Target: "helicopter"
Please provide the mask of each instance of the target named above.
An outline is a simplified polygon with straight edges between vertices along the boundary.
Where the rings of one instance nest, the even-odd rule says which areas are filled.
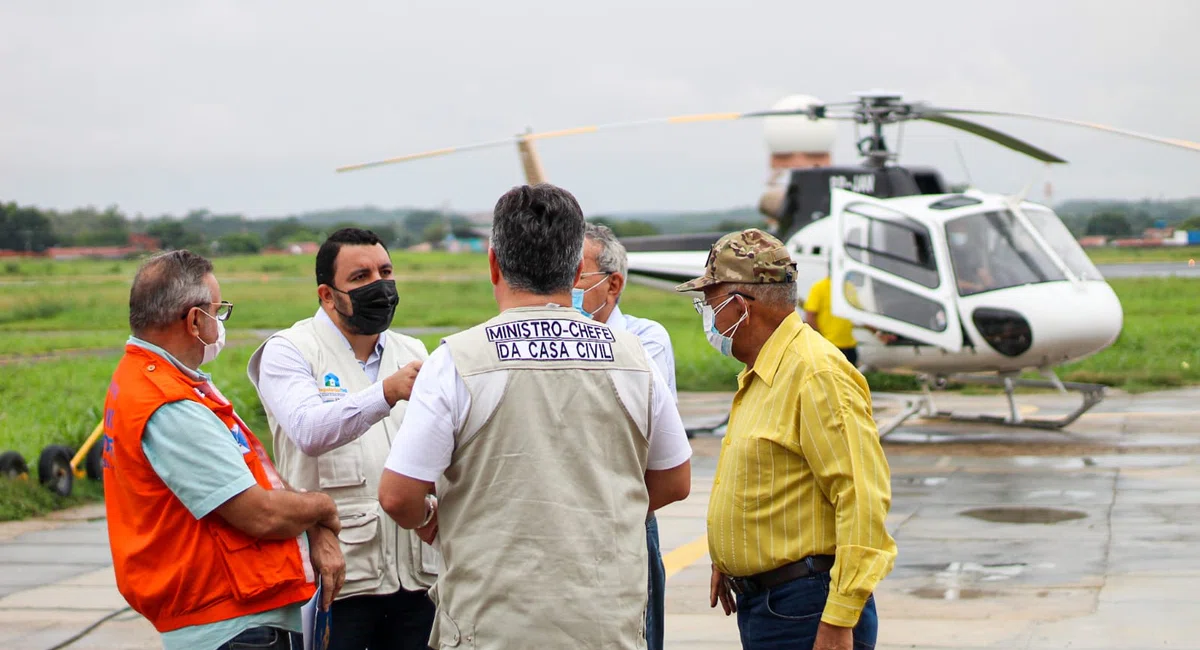
[[[830,275],[833,314],[854,322],[861,370],[915,374],[922,392],[905,396],[899,413],[878,427],[884,437],[914,416],[1043,429],[1063,429],[1105,398],[1105,385],[1060,381],[1053,368],[1096,354],[1113,344],[1121,332],[1124,317],[1119,299],[1052,208],[1025,199],[1028,188],[1013,196],[971,189],[953,191],[936,168],[900,166],[884,135],[885,127],[919,121],[938,124],[980,137],[1049,165],[1066,163],[1060,156],[963,116],[1015,117],[1087,128],[1200,152],[1199,143],[1144,134],[1090,122],[1013,112],[936,107],[924,102],[905,102],[901,93],[876,90],[855,94],[855,100],[829,104],[804,95],[788,96],[769,109],[748,112],[691,114],[521,134],[507,138],[340,167],[340,173],[477,149],[516,145],[527,183],[545,182],[545,172],[533,144],[539,140],[640,126],[761,119],[771,153],[771,175],[758,204],[771,232],[783,241],[796,264],[800,304],[812,283]],[[662,287],[702,275],[710,247],[724,232],[625,238],[631,277]],[[944,389],[951,381],[1003,386],[1009,411],[1003,416],[938,410],[932,389]],[[1015,389],[1022,386],[1080,393],[1080,405],[1060,417],[1028,418],[1017,408]],[[828,156],[838,120],[869,131],[855,142],[862,162],[852,166],[833,166]],[[1033,370],[1044,379],[1022,377]]]

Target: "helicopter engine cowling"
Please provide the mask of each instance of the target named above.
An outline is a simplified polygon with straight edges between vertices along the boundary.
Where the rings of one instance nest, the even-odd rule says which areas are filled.
[[[773,221],[777,221],[781,215],[786,192],[786,186],[773,186],[765,190],[761,196],[758,205],[758,209],[761,214]]]

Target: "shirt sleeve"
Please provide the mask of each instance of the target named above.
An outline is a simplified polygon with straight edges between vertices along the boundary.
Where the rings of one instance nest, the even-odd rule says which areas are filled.
[[[677,398],[673,352],[669,335],[664,327],[660,325],[647,332],[645,336],[640,337],[644,348],[651,362],[658,370],[664,380],[673,400],[677,402]]]
[[[197,520],[203,518],[230,499],[257,484],[243,457],[243,453],[230,431],[214,413],[201,404],[187,399],[163,405],[157,409],[146,423],[142,438],[142,448],[154,471]]]
[[[385,468],[402,475],[422,481],[435,482],[449,466],[455,445],[455,434],[462,424],[464,415],[469,407],[469,394],[454,365],[446,344],[435,350],[424,363],[413,386],[411,397],[400,426],[394,438]]]
[[[800,389],[799,420],[797,427],[804,456],[809,460],[818,488],[835,507],[836,537],[835,563],[831,571],[830,591],[821,621],[837,626],[854,627],[867,600],[880,581],[892,570],[897,546],[884,525],[891,501],[890,472],[871,413],[869,393],[847,373],[839,370],[822,370],[811,375]]]
[[[674,395],[669,389],[652,359],[650,364],[653,383],[648,458],[647,469],[655,471],[672,469],[681,465],[691,458],[692,452]],[[648,359],[651,354],[647,351]]]
[[[367,389],[327,402],[323,401],[310,366],[301,353],[291,342],[275,336],[265,344],[260,362],[258,388],[264,405],[283,425],[285,433],[304,454],[311,456],[318,456],[355,440],[390,413],[391,409],[384,396],[382,381],[377,381]]]

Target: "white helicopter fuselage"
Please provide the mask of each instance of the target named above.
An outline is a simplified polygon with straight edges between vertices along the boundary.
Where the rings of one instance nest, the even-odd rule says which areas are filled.
[[[911,372],[939,376],[991,372],[1008,373],[1031,369],[1043,370],[1092,355],[1111,345],[1120,333],[1123,318],[1119,300],[1054,213],[1044,206],[972,191],[961,195],[925,195],[881,199],[842,190],[833,190],[830,215],[812,222],[792,235],[785,245],[797,265],[800,304],[813,284],[831,273],[833,314],[855,322],[854,332],[862,369]],[[708,252],[629,253],[631,271],[694,277],[702,274]],[[871,330],[899,335],[898,341],[885,344]],[[988,280],[972,284],[969,278],[973,273]],[[985,270],[967,268],[979,263]]]

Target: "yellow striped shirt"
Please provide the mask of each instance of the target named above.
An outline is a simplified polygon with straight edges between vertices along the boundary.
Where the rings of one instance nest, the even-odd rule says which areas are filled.
[[[892,570],[897,547],[884,526],[891,500],[890,470],[879,441],[867,383],[840,351],[794,314],[785,319],[764,345],[753,366],[742,371],[719,459],[709,506],[707,522],[710,557],[723,574],[742,577],[768,571],[812,555],[835,555],[829,594],[822,621],[847,628],[856,624],[862,609],[878,582]]]

